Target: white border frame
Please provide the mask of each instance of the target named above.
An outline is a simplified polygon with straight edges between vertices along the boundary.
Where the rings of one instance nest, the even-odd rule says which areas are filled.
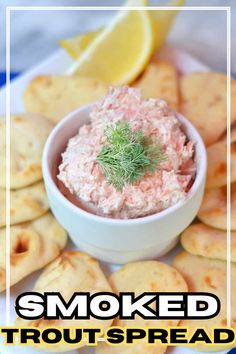
[[[108,10],[146,10],[150,11],[155,10],[163,10],[200,11],[204,10],[217,11],[226,11],[227,15],[227,290],[227,326],[230,327],[231,319],[231,230],[231,199],[230,194],[231,188],[230,184],[231,178],[230,163],[231,165],[230,144],[231,140],[230,131],[231,121],[230,123],[231,108],[230,104],[231,100],[231,89],[230,85],[231,63],[231,8],[226,6],[205,6],[207,7],[201,6],[178,6],[156,6],[144,7],[138,6],[134,7],[112,6],[60,6],[7,6],[6,9],[6,325],[10,327],[10,297],[11,293],[10,286],[10,16],[12,11],[80,11],[93,10],[91,11]]]

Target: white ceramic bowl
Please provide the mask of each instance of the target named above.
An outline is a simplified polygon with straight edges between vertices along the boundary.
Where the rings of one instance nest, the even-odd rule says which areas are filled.
[[[206,171],[206,152],[202,139],[196,130],[188,120],[179,114],[178,116],[189,138],[196,143],[196,151],[197,173],[195,181],[189,192],[186,200],[156,214],[135,219],[125,220],[120,220],[102,217],[89,213],[70,202],[61,192],[57,186],[56,179],[58,168],[61,158],[61,154],[65,149],[68,141],[72,136],[76,135],[80,126],[89,122],[89,113],[92,106],[88,106],[82,107],[66,116],[52,131],[45,145],[43,156],[43,175],[50,205],[53,212],[56,218],[59,222],[68,232],[74,243],[81,249],[101,260],[113,263],[123,263],[140,259],[148,259],[160,256],[166,253],[175,246],[178,240],[178,235],[189,225],[196,215],[200,206],[204,191]]]

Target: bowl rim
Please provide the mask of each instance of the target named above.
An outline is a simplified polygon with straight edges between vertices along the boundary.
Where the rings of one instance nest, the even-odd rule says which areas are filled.
[[[62,194],[52,177],[49,167],[49,163],[50,149],[56,135],[68,122],[76,116],[80,116],[81,112],[91,109],[90,108],[97,103],[92,103],[87,105],[82,106],[66,115],[52,130],[49,135],[45,144],[42,157],[42,167],[43,177],[46,188],[50,188],[50,190],[58,200],[74,213],[82,215],[89,220],[96,221],[102,223],[108,224],[127,225],[152,222],[167,216],[172,213],[181,208],[183,208],[198,190],[201,185],[205,182],[207,166],[207,158],[206,149],[202,139],[199,133],[189,120],[180,113],[176,112],[178,118],[185,127],[191,132],[197,145],[198,154],[201,158],[196,161],[198,165],[196,177],[187,195],[186,199],[175,204],[159,212],[149,215],[141,217],[129,219],[115,219],[108,217],[100,216],[89,212],[75,205]]]

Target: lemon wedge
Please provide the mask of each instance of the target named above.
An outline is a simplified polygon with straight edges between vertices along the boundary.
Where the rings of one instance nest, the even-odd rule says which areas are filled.
[[[60,46],[66,50],[70,56],[74,59],[78,59],[78,58],[87,48],[91,43],[97,36],[97,35],[101,33],[102,29],[98,29],[97,31],[89,32],[73,37],[65,39],[61,39],[59,42]]]
[[[166,9],[168,10],[155,10],[151,11],[154,28],[155,38],[155,48],[156,50],[161,48],[165,41],[171,28],[171,26],[179,10],[170,10]],[[169,6],[177,6],[179,7],[184,5],[185,4],[185,0],[171,0],[166,4],[167,8]]]
[[[179,10],[170,10],[153,10],[149,12],[153,22],[154,30],[155,41],[154,45],[155,49],[159,49],[164,43],[166,39],[171,28],[171,26]],[[104,28],[101,28],[96,31],[83,33],[84,34],[69,38],[60,40],[59,42],[62,48],[64,48],[73,59],[77,59],[80,57],[84,50],[88,48],[88,47],[97,36],[97,35],[101,33]],[[182,6],[185,4],[185,0],[170,0],[165,6]]]
[[[68,72],[68,74],[77,74],[83,76],[95,77],[114,85],[118,85],[127,84],[133,81],[143,70],[147,64],[154,49],[154,34],[152,21],[148,12],[144,10],[130,10],[124,9],[119,11],[107,27],[99,34],[96,37],[84,51]],[[131,0],[126,3],[126,6],[146,6],[146,0]]]

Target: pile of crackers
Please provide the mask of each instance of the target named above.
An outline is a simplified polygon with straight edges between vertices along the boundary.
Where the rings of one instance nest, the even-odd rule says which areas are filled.
[[[196,220],[181,234],[181,244],[185,250],[176,256],[172,266],[153,260],[129,263],[107,277],[104,273],[98,261],[80,251],[64,251],[67,240],[66,233],[50,212],[42,178],[41,161],[43,147],[48,135],[55,124],[68,113],[80,106],[99,100],[105,96],[109,85],[96,79],[76,76],[59,76],[41,75],[31,81],[25,91],[23,99],[27,113],[11,116],[11,124],[10,197],[11,201],[10,218],[11,225],[10,240],[11,286],[17,283],[36,270],[46,267],[37,280],[33,290],[40,292],[59,292],[67,302],[74,292],[87,292],[112,291],[116,293],[123,291],[135,292],[137,295],[143,292],[165,292],[204,291],[216,294],[221,299],[221,309],[220,314],[204,323],[206,330],[227,325],[226,305],[227,205],[227,155],[226,132],[227,121],[226,106],[226,77],[223,73],[209,72],[198,72],[187,75],[181,75],[172,63],[153,60],[147,67],[145,71],[132,85],[141,88],[144,98],[160,98],[165,100],[176,110],[182,113],[196,126],[207,147],[208,167],[205,196]],[[122,326],[154,327],[187,326],[190,330],[203,325],[195,320],[168,320],[147,321],[136,316],[134,320],[128,321],[118,319],[103,321],[94,319],[88,320],[47,320],[28,321],[18,318],[16,322],[18,326],[85,326],[106,328],[111,325]],[[232,79],[231,88],[231,118],[232,122],[231,139],[231,270],[232,280],[236,277],[236,131],[234,124],[236,120],[236,82]],[[97,354],[166,353],[167,346],[148,346],[142,342],[130,347],[109,347],[101,342],[95,350]],[[2,208],[0,216],[0,235],[2,247],[0,249],[0,292],[6,289],[6,234],[5,225],[6,211]],[[0,204],[5,206],[6,196],[5,190],[6,182],[5,176],[6,166],[5,156],[6,146],[5,137],[6,125],[3,119],[0,124],[0,158],[2,162],[0,170]],[[231,326],[236,329],[236,282],[231,282],[232,300],[231,306],[232,316]],[[44,348],[48,351],[64,352],[71,348],[62,343],[56,347]],[[223,350],[222,346],[213,348],[199,343],[195,349],[202,351]],[[79,343],[78,348],[85,344]]]
[[[49,205],[42,177],[41,161],[43,148],[49,133],[53,127],[52,123],[41,115],[27,113],[29,114],[12,115],[10,123],[10,212],[10,263],[11,267],[10,286],[14,285],[31,273],[43,267],[60,255],[61,251],[65,246],[67,241],[67,235],[65,231],[57,222],[49,210]],[[0,119],[0,158],[1,162],[0,173],[0,202],[1,206],[0,221],[0,237],[1,241],[0,256],[0,291],[5,290],[6,286],[6,189],[6,123],[4,119]]]

